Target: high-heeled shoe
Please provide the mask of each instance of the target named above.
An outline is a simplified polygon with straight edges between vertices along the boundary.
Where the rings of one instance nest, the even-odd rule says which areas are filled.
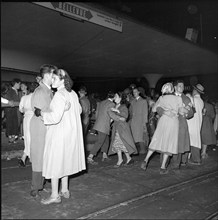
[[[143,161],[141,165],[141,167],[144,171],[145,169],[146,171],[147,167],[148,162],[147,161]]]
[[[50,197],[47,199],[42,199],[41,202],[42,204],[47,205],[54,203],[61,203],[61,197],[59,196],[55,198]]]
[[[20,158],[18,161],[18,163],[19,167],[25,167],[26,166],[23,160]]]
[[[102,160],[102,162],[105,162],[103,161],[108,162],[112,160],[108,157],[103,157]]]
[[[130,159],[130,161],[125,163],[124,165],[126,166],[130,165],[134,163],[134,160],[132,159]]]
[[[114,165],[114,168],[118,168],[122,166],[123,165],[123,161],[119,164]]]

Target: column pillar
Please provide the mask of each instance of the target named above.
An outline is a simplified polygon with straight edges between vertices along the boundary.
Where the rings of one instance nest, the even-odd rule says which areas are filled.
[[[162,76],[164,74],[151,73],[147,73],[149,74],[143,74],[143,78],[144,76],[147,80],[149,84],[151,96],[153,97],[155,90],[156,85],[158,81]]]

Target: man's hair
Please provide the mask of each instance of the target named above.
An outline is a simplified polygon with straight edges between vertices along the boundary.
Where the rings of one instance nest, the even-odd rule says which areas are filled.
[[[107,95],[107,98],[114,98],[115,96],[115,92],[111,91],[109,91]]]
[[[87,93],[87,88],[84,86],[80,86],[79,91],[85,91],[83,92]]]
[[[40,75],[43,79],[44,78],[44,74],[49,73],[54,73],[52,72],[57,71],[58,68],[56,66],[48,64],[43,64],[40,68]]]
[[[33,93],[38,86],[39,85],[35,82],[32,82],[32,83],[28,85],[28,89],[30,93]]]
[[[21,83],[21,80],[17,78],[14,78],[11,83],[12,87],[16,84],[14,83]]]
[[[173,83],[173,86],[177,86],[179,83],[183,83],[184,86],[184,81],[181,79],[177,79],[179,80],[175,80]]]

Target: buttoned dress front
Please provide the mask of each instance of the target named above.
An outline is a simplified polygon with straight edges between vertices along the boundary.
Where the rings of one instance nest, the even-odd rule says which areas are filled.
[[[82,111],[77,94],[73,91],[69,92],[64,88],[60,88],[55,94],[53,99],[50,105],[50,112],[45,112],[43,116],[44,123],[47,128],[45,143],[45,147],[43,159],[43,169],[42,174],[46,179],[55,178],[59,178],[77,173],[81,171],[86,169],[84,149],[83,136],[81,117],[80,115]],[[67,101],[70,102],[70,109],[65,111],[65,105]]]

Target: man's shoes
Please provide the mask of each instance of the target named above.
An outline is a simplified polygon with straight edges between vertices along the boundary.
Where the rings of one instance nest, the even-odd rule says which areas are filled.
[[[168,174],[168,170],[166,169],[164,169],[160,168],[160,174],[163,175]]]
[[[42,199],[41,202],[42,204],[47,205],[54,203],[61,203],[61,198],[58,194],[58,197],[54,198],[50,197],[47,199]]]
[[[69,190],[65,192],[60,192],[59,195],[61,197],[65,197],[63,198],[69,199],[70,198],[70,194]]]
[[[32,190],[31,189],[30,194],[33,198],[37,198],[40,197],[39,191],[37,190]]]
[[[189,160],[188,163],[192,165],[201,165],[201,163],[200,162],[196,162]]]
[[[93,165],[98,165],[98,162],[94,161],[93,159],[88,157],[87,159],[87,163]]]
[[[19,168],[20,167],[25,167],[26,166],[22,159],[20,158],[18,161]]]

